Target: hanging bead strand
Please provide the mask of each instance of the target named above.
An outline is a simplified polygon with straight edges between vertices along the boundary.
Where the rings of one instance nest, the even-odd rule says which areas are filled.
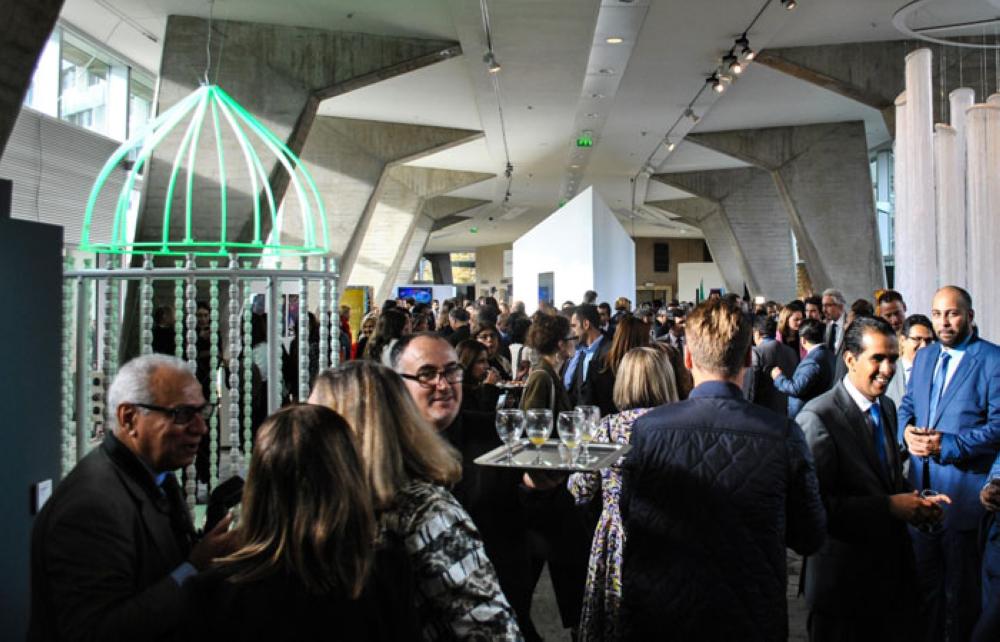
[[[319,317],[319,344],[318,371],[323,371],[329,367],[329,346],[330,330],[329,325],[330,321],[329,306],[329,284],[327,278],[322,278],[319,283],[319,301],[318,305]],[[322,268],[325,273],[328,263],[328,259],[324,257],[321,261]]]
[[[245,465],[249,465],[252,449],[252,422],[253,386],[252,371],[253,361],[252,330],[252,296],[250,281],[246,279],[243,284],[244,291],[243,296],[244,304],[243,321],[243,436],[244,450],[243,454]],[[268,374],[273,377],[273,372]]]
[[[65,477],[76,463],[76,424],[74,420],[75,399],[74,376],[74,334],[75,296],[74,279],[63,278],[63,309],[62,400],[62,435],[61,448],[62,476]],[[67,255],[64,270],[69,271],[75,267],[73,259]]]
[[[242,458],[239,444],[240,426],[240,354],[241,346],[240,315],[241,285],[236,272],[238,268],[237,255],[230,255],[229,268],[232,272],[229,283],[228,333],[229,345],[228,366],[229,402],[228,406],[229,414],[229,464],[228,477],[239,475],[239,465]]]
[[[210,353],[208,377],[209,381],[209,402],[217,411],[212,414],[209,424],[209,491],[218,485],[219,477],[219,435],[218,388],[216,380],[219,364],[219,284],[218,279],[213,277],[210,282],[209,299],[210,321]],[[211,261],[210,265],[213,270],[218,268],[218,261]]]
[[[152,353],[153,300],[153,294],[152,277],[144,276],[141,281],[141,301],[140,305],[141,329],[141,354],[146,355]],[[144,254],[143,269],[152,273],[152,254]]]
[[[308,281],[304,277],[299,279],[298,360],[298,389],[297,393],[299,402],[304,403],[309,396],[310,384],[309,376],[310,372],[309,345],[310,340],[309,331]],[[307,259],[303,258],[300,267],[304,272],[308,269]]]
[[[196,268],[194,255],[190,252],[186,258],[185,267],[191,273],[186,277],[184,305],[186,332],[186,353],[188,368],[193,376],[197,377],[197,332],[196,328],[197,292],[196,279],[194,273]],[[197,498],[197,475],[194,460],[185,469],[184,473],[185,479],[185,497],[189,510],[193,516]]]

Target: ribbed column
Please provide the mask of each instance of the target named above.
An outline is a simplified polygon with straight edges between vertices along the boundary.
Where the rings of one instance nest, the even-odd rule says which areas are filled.
[[[954,90],[949,94],[951,127],[955,130],[953,160],[958,181],[958,187],[952,189],[949,201],[951,210],[938,209],[939,261],[941,267],[940,284],[955,284],[964,287],[968,286],[968,256],[967,233],[968,220],[966,190],[966,141],[965,126],[967,109],[974,104],[975,94],[971,88],[965,87]],[[949,217],[948,211],[953,212]]]
[[[1000,243],[1000,105],[980,104],[967,109],[966,140],[968,159],[967,184],[969,227],[968,231],[969,267],[968,281],[976,312],[976,322],[982,337],[995,342],[1000,336],[1000,297],[995,296],[996,275],[1000,273],[1000,252],[996,251]]]
[[[934,166],[932,53],[929,49],[923,48],[907,54],[905,65],[907,115],[905,123],[908,151],[904,180],[908,197],[903,221],[897,220],[897,227],[904,225],[909,227],[909,246],[896,246],[897,256],[904,254],[904,266],[897,261],[897,276],[904,267],[906,288],[903,292],[911,311],[925,313],[930,311],[933,294],[937,287],[937,256]]]
[[[959,161],[959,147],[955,130],[951,125],[936,124],[934,140],[934,170],[937,218],[938,279],[941,284],[965,285],[966,237],[965,187],[964,176],[961,172],[963,163]]]
[[[912,234],[913,228],[910,222],[910,183],[906,178],[908,174],[910,153],[909,144],[910,137],[908,123],[909,115],[906,91],[895,99],[895,112],[896,134],[894,145],[894,173],[893,177],[895,197],[894,220],[894,288],[907,295],[913,290],[916,272],[912,249]]]

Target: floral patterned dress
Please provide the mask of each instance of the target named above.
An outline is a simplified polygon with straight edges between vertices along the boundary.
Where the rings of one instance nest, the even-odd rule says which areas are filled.
[[[602,494],[602,512],[595,531],[591,549],[579,635],[579,641],[619,640],[618,615],[622,593],[622,553],[624,548],[625,536],[619,505],[622,480],[620,467],[613,466],[598,473],[576,473],[569,477],[568,487],[578,504],[586,504],[599,490]],[[644,408],[623,411],[603,419],[594,438],[594,443],[629,443],[633,423],[650,409]]]

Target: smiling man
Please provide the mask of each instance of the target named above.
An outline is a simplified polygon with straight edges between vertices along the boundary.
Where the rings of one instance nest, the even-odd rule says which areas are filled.
[[[912,493],[903,474],[902,458],[895,444],[896,407],[884,394],[895,371],[898,354],[897,338],[890,325],[881,318],[858,317],[844,335],[844,350],[848,374],[829,391],[807,403],[796,418],[803,430],[815,460],[821,493],[828,516],[828,538],[819,552],[809,558],[804,575],[804,591],[810,611],[808,626],[811,641],[855,639],[908,640],[915,630],[916,602],[914,563],[905,524],[937,523],[942,511],[935,503]]]
[[[182,617],[181,584],[213,559],[232,551],[235,540],[227,532],[229,517],[198,542],[181,489],[172,472],[193,462],[213,408],[205,402],[200,385],[183,361],[170,356],[154,354],[136,358],[121,368],[108,392],[108,407],[112,409],[118,428],[84,458],[61,483],[38,517],[32,534],[32,610],[28,640],[165,640]]]
[[[939,341],[917,352],[899,415],[898,428],[911,456],[910,479],[915,488],[926,488],[949,494],[956,504],[946,511],[944,528],[933,533],[911,532],[927,622],[927,639],[968,640],[980,610],[980,549],[977,536],[984,511],[978,497],[1000,444],[1000,347],[980,338],[973,328],[974,312],[970,295],[960,287],[948,286],[939,289],[932,300],[931,321]]]

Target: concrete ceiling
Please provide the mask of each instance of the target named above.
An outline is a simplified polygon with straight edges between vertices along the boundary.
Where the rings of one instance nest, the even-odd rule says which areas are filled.
[[[482,56],[486,47],[478,1],[466,0],[217,0],[212,11],[217,19],[264,22],[393,35],[459,40],[466,55],[325,101],[319,111],[327,115],[482,130],[486,137],[414,162],[420,166],[493,173],[501,177],[459,190],[451,195],[487,200],[491,203],[466,213],[474,218],[433,233],[428,251],[454,250],[512,241],[553,211],[562,200],[592,184],[637,236],[699,236],[697,231],[671,222],[664,212],[633,208],[632,177],[636,174],[762,3],[743,0],[632,0],[489,0],[495,54],[501,65],[502,106],[514,171],[510,202],[503,204],[505,155],[497,102]],[[752,65],[724,95],[706,92],[695,108],[703,117],[693,131],[701,132],[863,119],[871,147],[889,137],[878,111],[760,65]],[[901,38],[891,24],[893,13],[908,0],[801,0],[796,11],[786,11],[774,0],[748,35],[755,49]],[[209,3],[204,0],[66,0],[63,18],[153,72],[157,70],[167,14],[209,16]],[[739,167],[741,162],[690,143],[682,143],[655,169],[671,171]],[[636,205],[686,196],[653,181],[633,197]],[[579,154],[573,143],[582,128],[594,130],[595,147]],[[612,34],[626,38],[619,46],[604,42]],[[693,124],[686,120],[674,133],[685,134]]]

